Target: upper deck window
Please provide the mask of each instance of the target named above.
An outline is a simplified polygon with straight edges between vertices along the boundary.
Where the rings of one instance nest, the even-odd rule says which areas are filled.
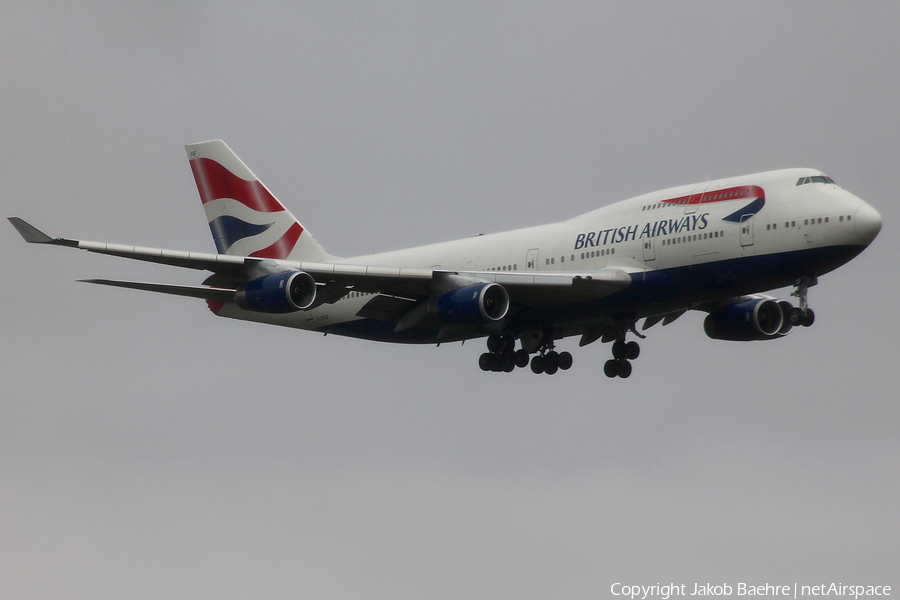
[[[815,176],[803,177],[799,178],[796,184],[797,186],[805,184],[814,183],[826,183],[835,184],[835,182],[829,177],[823,175],[821,176]]]

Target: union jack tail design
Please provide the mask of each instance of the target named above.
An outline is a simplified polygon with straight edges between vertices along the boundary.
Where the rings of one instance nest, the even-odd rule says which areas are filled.
[[[227,145],[220,139],[185,146],[199,193],[218,253],[230,255],[318,262],[332,258],[302,225],[274,196]]]

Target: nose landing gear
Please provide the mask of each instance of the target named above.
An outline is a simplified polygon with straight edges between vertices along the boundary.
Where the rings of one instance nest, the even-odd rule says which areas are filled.
[[[799,307],[792,309],[788,316],[789,321],[792,326],[800,326],[809,327],[814,323],[815,315],[812,309],[808,307],[808,299],[807,301],[808,288],[817,284],[817,277],[805,277],[797,280],[795,284],[797,289],[791,295],[799,298]]]

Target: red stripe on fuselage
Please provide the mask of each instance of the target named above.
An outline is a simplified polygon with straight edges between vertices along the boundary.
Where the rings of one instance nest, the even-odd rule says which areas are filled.
[[[759,198],[765,199],[765,195],[764,191],[761,187],[749,185],[733,187],[716,190],[709,190],[701,194],[693,194],[665,200],[661,203],[680,205],[712,203],[738,199]]]
[[[231,198],[258,212],[280,212],[286,209],[273,197],[259,181],[247,181],[235,175],[216,161],[205,158],[199,158],[189,161],[193,172],[200,196],[203,204],[222,198]]]
[[[248,256],[255,257],[277,259],[284,259],[288,257],[304,229],[298,223],[294,223],[277,242],[268,247],[252,253]]]

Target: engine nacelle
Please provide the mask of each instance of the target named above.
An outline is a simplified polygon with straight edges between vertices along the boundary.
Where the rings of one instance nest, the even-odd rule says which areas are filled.
[[[307,273],[300,271],[288,271],[261,277],[251,281],[238,290],[235,297],[236,303],[243,309],[256,312],[275,313],[287,313],[307,309],[314,303],[316,296],[316,284],[314,278]]]
[[[500,320],[505,317],[509,307],[509,299],[507,291],[500,284],[486,282],[459,288],[445,293],[437,301],[437,316],[445,324],[476,324]]]
[[[704,329],[709,338],[733,341],[748,341],[773,339],[784,335],[791,330],[783,326],[786,320],[782,308],[777,301],[767,299],[752,299],[723,307],[709,314],[704,321]]]

